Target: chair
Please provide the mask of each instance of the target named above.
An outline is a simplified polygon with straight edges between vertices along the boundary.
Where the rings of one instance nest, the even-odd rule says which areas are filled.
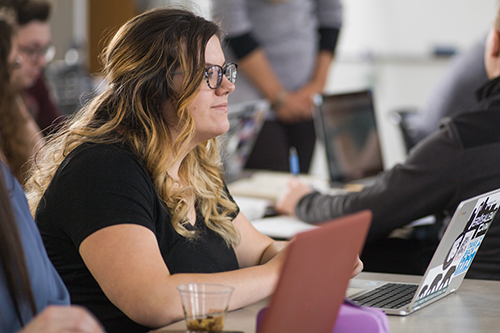
[[[389,114],[389,118],[392,123],[398,126],[401,132],[403,138],[406,151],[407,153],[418,141],[416,135],[415,121],[418,115],[418,111],[415,109],[404,109],[402,110],[394,111]]]

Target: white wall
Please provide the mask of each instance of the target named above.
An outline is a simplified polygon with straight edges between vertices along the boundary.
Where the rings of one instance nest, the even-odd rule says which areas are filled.
[[[53,42],[56,48],[56,59],[63,59],[65,51],[70,44],[76,32],[73,23],[74,4],[76,0],[71,1],[63,0],[55,0],[53,9],[51,14],[50,21]]]
[[[389,53],[404,52],[411,54],[424,54],[431,50],[433,46],[439,44],[450,45],[462,48],[466,47],[485,32],[494,16],[497,0],[347,0],[343,0],[344,10],[344,27],[340,44],[341,51],[358,51],[362,50]]]
[[[453,47],[458,51],[466,49],[476,41],[484,37],[496,12],[497,0],[369,0],[344,0],[344,23],[339,41],[336,61],[330,72],[327,90],[331,92],[354,90],[369,87],[373,88],[386,168],[404,160],[405,154],[399,130],[388,120],[388,114],[397,109],[422,106],[429,93],[446,68],[449,59],[431,57],[435,46]]]
[[[210,18],[211,0],[140,0],[144,2],[149,2],[150,6],[160,6],[168,4],[180,4],[185,6],[189,8],[198,14],[208,18]]]

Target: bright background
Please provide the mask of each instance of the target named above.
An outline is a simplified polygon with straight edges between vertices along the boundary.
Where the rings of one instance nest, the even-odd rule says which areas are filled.
[[[398,128],[389,121],[389,112],[404,108],[417,108],[423,105],[430,92],[448,65],[449,58],[432,56],[436,47],[444,47],[461,52],[485,36],[496,11],[498,0],[344,0],[344,22],[337,51],[337,58],[329,73],[327,92],[339,92],[369,88],[373,89],[385,163],[387,168],[405,159],[405,152]],[[88,44],[89,29],[96,23],[90,14],[89,5],[93,0],[56,0],[56,7],[51,24],[53,29],[54,41],[58,50],[56,57],[62,59],[71,41],[77,41],[83,45]],[[179,3],[188,6],[206,17],[210,17],[211,0],[184,1],[148,0],[130,0],[140,10],[170,3]],[[323,153],[320,146],[315,156],[312,173],[326,176],[326,166]]]

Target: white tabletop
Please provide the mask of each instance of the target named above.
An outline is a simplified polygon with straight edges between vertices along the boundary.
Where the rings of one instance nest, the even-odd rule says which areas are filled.
[[[391,333],[426,332],[451,332],[455,333],[468,332],[500,332],[500,281],[473,280],[465,279],[460,288],[450,295],[406,317],[388,316]],[[225,331],[232,330],[249,333],[254,333],[256,329],[256,315],[267,303],[267,299],[229,313],[226,318]],[[416,276],[370,273],[361,273],[358,278],[390,281],[395,280],[406,282],[418,282],[420,277]],[[180,321],[154,332],[167,332],[175,330],[186,330],[185,321]]]

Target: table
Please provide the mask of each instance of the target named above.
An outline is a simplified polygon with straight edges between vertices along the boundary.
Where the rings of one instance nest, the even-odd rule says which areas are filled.
[[[500,330],[500,281],[493,281],[465,279],[460,287],[456,292],[405,317],[395,316],[388,316],[391,333],[434,332],[451,332],[455,333],[468,332],[496,332]],[[267,304],[268,298],[241,309],[231,312],[227,315],[225,329],[250,333],[254,333],[256,328],[256,316],[259,310]],[[367,273],[363,272],[357,277],[364,279],[391,281],[416,282],[420,280],[420,276],[401,275],[374,273]],[[167,332],[186,328],[184,321],[180,321],[154,332]]]

